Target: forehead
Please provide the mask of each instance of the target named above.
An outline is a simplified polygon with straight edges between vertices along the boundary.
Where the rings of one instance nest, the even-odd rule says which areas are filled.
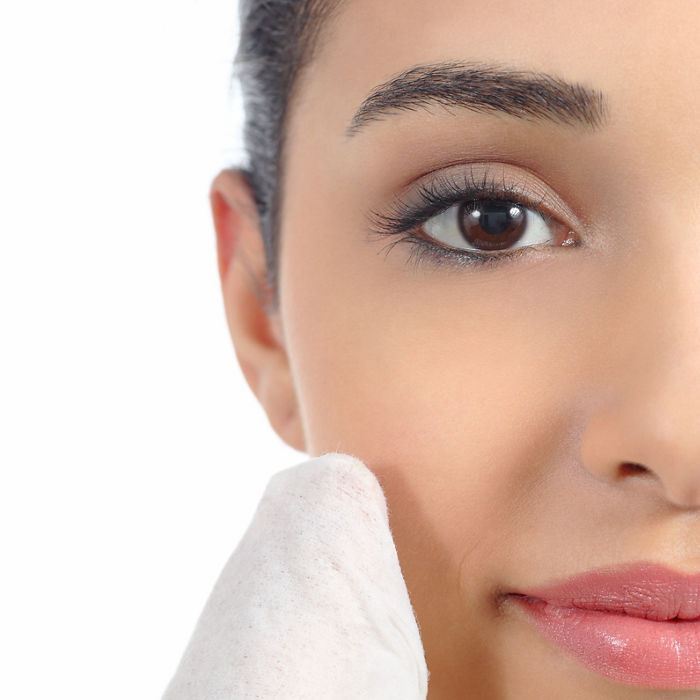
[[[700,91],[688,87],[696,85],[700,72],[700,42],[696,41],[700,23],[700,2],[681,0],[669,4],[666,0],[528,0],[495,0],[490,3],[458,0],[346,0],[323,29],[317,53],[298,85],[288,125],[289,132],[313,123],[316,140],[340,138],[360,104],[375,87],[413,66],[454,60],[492,63],[518,70],[543,72],[599,89],[612,98],[613,116],[639,122],[659,119],[659,106],[690,121],[700,106]],[[663,95],[663,106],[656,100]]]

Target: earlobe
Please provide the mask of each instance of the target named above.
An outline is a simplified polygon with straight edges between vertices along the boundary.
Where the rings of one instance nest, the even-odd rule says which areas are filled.
[[[265,250],[259,218],[252,190],[244,174],[237,170],[223,170],[213,181],[210,192],[210,202],[216,236],[218,266],[227,321],[237,359],[248,385],[264,409],[273,428],[285,443],[300,451],[305,451],[305,442],[294,383],[292,377],[279,314],[270,310],[272,291],[268,286]]]

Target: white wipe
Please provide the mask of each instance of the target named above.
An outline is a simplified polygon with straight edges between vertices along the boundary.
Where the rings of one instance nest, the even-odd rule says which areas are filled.
[[[276,473],[270,480],[249,527],[224,568],[210,596],[163,700],[314,699],[426,700],[428,673],[421,640],[390,530],[384,493],[374,474],[357,458],[343,453],[329,453]]]

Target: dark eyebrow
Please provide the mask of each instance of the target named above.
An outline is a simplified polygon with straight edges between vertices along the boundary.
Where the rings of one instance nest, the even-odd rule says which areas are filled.
[[[353,137],[366,124],[380,119],[389,113],[420,108],[428,108],[433,105],[457,106],[480,112],[498,112],[527,120],[544,120],[596,130],[604,125],[608,116],[607,100],[602,92],[544,73],[509,69],[491,64],[454,62],[420,65],[409,69],[373,89],[354,115],[346,132],[346,137]]]

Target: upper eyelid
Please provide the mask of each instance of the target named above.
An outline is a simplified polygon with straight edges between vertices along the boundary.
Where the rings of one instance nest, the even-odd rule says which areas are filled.
[[[405,198],[394,196],[391,210],[385,213],[375,210],[368,212],[368,222],[371,230],[376,234],[396,235],[416,228],[471,199],[480,199],[486,201],[511,201],[524,208],[535,211],[547,221],[556,221],[567,228],[571,228],[566,218],[551,212],[547,206],[541,206],[544,199],[541,195],[537,201],[520,183],[515,184],[504,179],[499,183],[488,173],[484,173],[482,180],[477,180],[471,172],[468,178],[462,172],[463,178],[462,182],[456,182],[454,178],[442,174],[426,183],[420,182],[416,189],[417,193]]]
[[[466,201],[465,195],[473,196],[475,192],[477,198],[481,198],[486,201],[490,199],[496,201],[512,201],[524,207],[543,212],[544,216],[548,218],[559,218],[549,212],[549,208],[543,205],[544,197],[535,198],[524,188],[506,184],[505,186],[490,182],[485,185],[471,189],[472,186],[466,187],[462,193],[455,191],[449,193],[446,200],[452,202],[440,211],[444,212],[457,206]],[[436,190],[440,192],[440,185]]]
[[[495,161],[475,160],[477,161],[457,162],[424,173],[405,184],[394,194],[393,201],[395,205],[411,206],[421,185],[429,185],[439,180],[450,180],[457,182],[460,175],[464,176],[469,168],[468,181],[479,181],[483,174],[489,183],[505,183],[506,188],[515,181],[519,184],[513,190],[526,200],[537,204],[546,210],[548,214],[577,231],[587,234],[591,227],[589,222],[575,213],[572,209],[541,176],[528,168],[501,160]]]

